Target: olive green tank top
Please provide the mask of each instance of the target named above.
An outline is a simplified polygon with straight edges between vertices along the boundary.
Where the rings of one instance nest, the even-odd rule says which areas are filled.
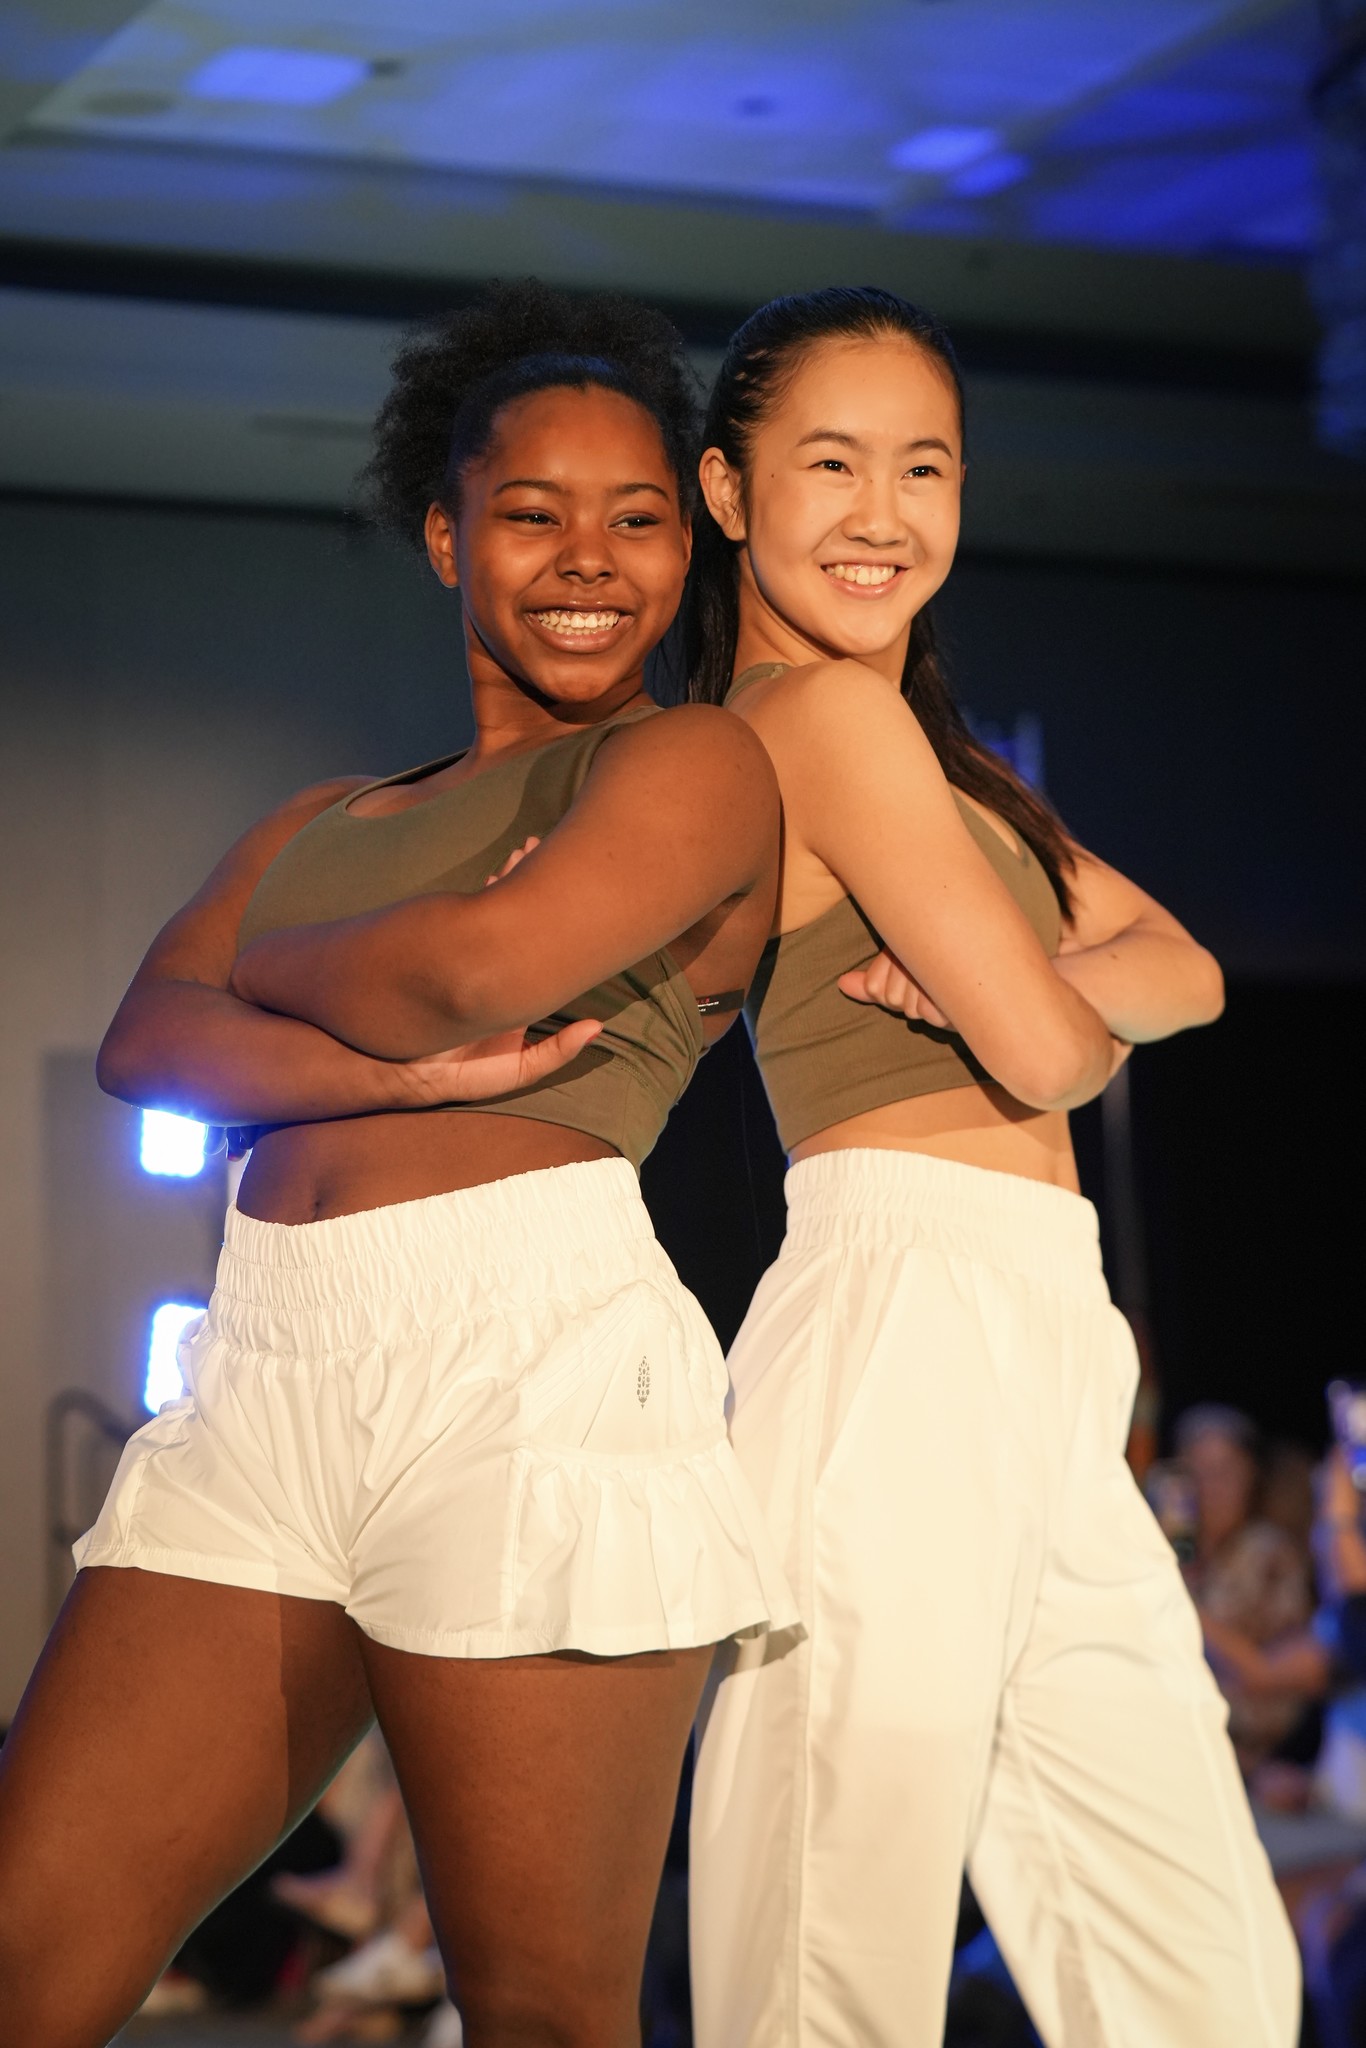
[[[936,1093],[990,1079],[959,1036],[846,997],[837,986],[840,975],[870,963],[881,949],[882,940],[853,896],[846,896],[806,925],[769,939],[743,1010],[784,1150],[837,1122],[900,1100]],[[1012,846],[957,791],[953,792],[968,831],[1020,905],[1050,955],[1056,954],[1061,934],[1061,908],[1046,874],[1028,845]],[[747,686],[780,673],[785,664],[768,664],[747,669],[730,687],[728,704]]]
[[[357,816],[352,807],[361,789],[324,811],[295,835],[264,873],[246,908],[239,931],[239,946],[271,930],[356,916],[414,896],[443,892],[475,893],[529,835],[545,837],[562,818],[583,784],[598,747],[620,726],[660,713],[646,705],[494,764],[475,777],[397,812]],[[618,972],[541,1023],[530,1035],[537,1038],[579,1017],[601,1019],[605,1029],[574,1061],[536,1084],[496,1098],[442,1106],[437,1113],[479,1112],[512,1115],[569,1127],[600,1138],[639,1168],[695,1070],[704,1043],[699,1011],[690,984],[667,951],[660,951]],[[453,755],[366,786],[368,790],[417,784],[460,758]]]

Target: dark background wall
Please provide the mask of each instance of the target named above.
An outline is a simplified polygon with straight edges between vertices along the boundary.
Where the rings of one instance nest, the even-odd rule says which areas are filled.
[[[979,716],[1009,728],[1022,713],[1041,718],[1048,788],[1082,837],[1154,890],[1226,959],[1233,981],[1228,1017],[1212,1030],[1140,1054],[1132,1064],[1137,1152],[1151,1253],[1156,1348],[1170,1409],[1201,1395],[1241,1398],[1273,1429],[1317,1439],[1324,1379],[1356,1367],[1351,1222],[1363,988],[1356,789],[1362,746],[1360,603],[1340,585],[966,558],[943,605],[963,696]],[[47,1618],[41,1420],[61,1386],[80,1383],[133,1414],[145,1360],[126,1337],[97,1359],[75,1356],[53,1330],[53,1299],[87,1290],[62,1327],[138,1328],[116,1240],[75,1258],[80,1229],[62,1195],[81,1144],[75,1083],[57,1161],[43,1078],[87,1062],[146,942],[241,828],[294,787],[341,770],[384,772],[460,745],[468,729],[454,607],[416,565],[331,520],[19,499],[0,505],[0,727],[5,762],[0,825],[0,947],[5,989],[0,1104],[7,1170],[0,1178],[0,1328],[7,1420],[0,1438],[0,1719],[14,1702]],[[741,1036],[732,1034],[708,1063],[645,1176],[662,1234],[728,1336],[781,1229],[781,1161]],[[102,1125],[92,1092],[90,1136],[113,1186],[136,1170],[121,1119]],[[1078,1119],[1084,1171],[1099,1189],[1095,1116]],[[183,1250],[167,1242],[166,1292],[187,1287]]]

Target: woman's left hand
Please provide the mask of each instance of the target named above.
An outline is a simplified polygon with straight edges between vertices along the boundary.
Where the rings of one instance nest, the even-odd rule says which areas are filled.
[[[899,1013],[911,1021],[924,1023],[940,1029],[954,1029],[950,1021],[895,956],[884,949],[865,967],[851,970],[839,978],[838,985],[841,992],[856,1001],[871,1004]]]

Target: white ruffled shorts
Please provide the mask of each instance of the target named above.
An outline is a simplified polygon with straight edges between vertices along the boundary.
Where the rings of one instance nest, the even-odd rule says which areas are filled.
[[[414,1653],[492,1658],[572,1649],[605,1656],[695,1646],[794,1623],[796,1611],[760,1513],[726,1437],[727,1372],[714,1333],[657,1242],[630,1165],[617,1160],[569,1165],[309,1225],[270,1225],[230,1210],[213,1300],[181,1343],[185,1397],[169,1403],[129,1441],[99,1519],[74,1550],[78,1566],[126,1566],[337,1603],[376,1641]]]

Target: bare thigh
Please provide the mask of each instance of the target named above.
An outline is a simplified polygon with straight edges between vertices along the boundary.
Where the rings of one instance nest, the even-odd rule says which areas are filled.
[[[704,1649],[612,1659],[560,1656],[468,1661],[413,1655],[366,1643],[370,1689],[405,1794],[437,1933],[465,2024],[467,2048],[501,2048],[513,2043],[562,2048],[627,2048],[638,2041],[638,2004],[644,1953],[688,1735],[712,1652]]]
[[[194,1925],[308,1809],[372,1717],[356,1629],[338,1606],[126,1568],[81,1571],[37,1665],[0,1759],[0,2048],[102,2048]]]

